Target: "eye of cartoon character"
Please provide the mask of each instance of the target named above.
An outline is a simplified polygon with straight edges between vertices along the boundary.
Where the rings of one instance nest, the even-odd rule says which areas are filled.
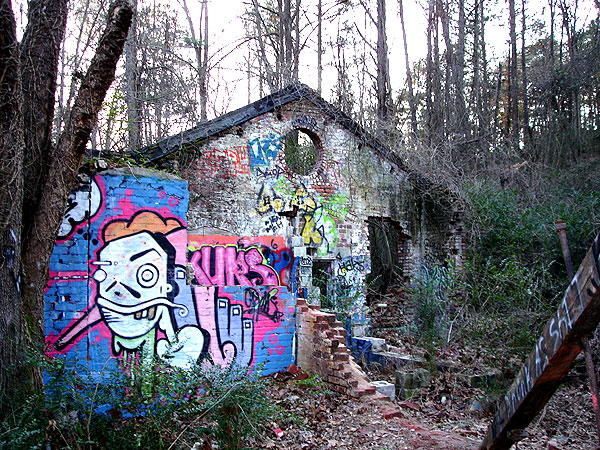
[[[139,267],[137,271],[137,280],[139,285],[145,288],[150,288],[154,287],[157,283],[159,278],[159,271],[157,267],[152,264],[146,263]]]

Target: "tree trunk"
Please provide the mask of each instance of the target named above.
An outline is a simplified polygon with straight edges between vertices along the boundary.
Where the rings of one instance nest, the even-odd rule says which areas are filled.
[[[51,132],[54,115],[56,84],[61,43],[64,37],[67,14],[67,0],[31,0],[28,5],[28,24],[22,40],[20,57],[21,63],[21,76],[23,99],[22,109],[25,144],[24,167],[24,190],[23,224],[26,234],[32,225],[34,211],[38,203],[47,174],[49,161],[48,155],[51,145]]]
[[[510,124],[508,131],[512,139],[512,147],[517,149],[518,145],[519,130],[518,97],[519,88],[518,83],[518,71],[516,29],[516,23],[515,0],[508,0],[509,8],[510,47],[510,55],[509,86]]]
[[[477,137],[481,137],[482,133],[481,129],[483,120],[482,115],[482,87],[480,71],[480,38],[481,40],[480,23],[479,7],[477,4],[474,16],[473,27],[473,44],[472,61],[473,75],[472,79],[470,103],[474,114],[477,132],[476,131]]]
[[[320,96],[322,92],[322,73],[323,69],[322,64],[323,46],[322,41],[322,0],[318,0],[317,13],[317,91]]]
[[[428,145],[437,145],[442,138],[442,119],[441,82],[439,40],[439,21],[438,0],[429,0],[427,35],[427,48],[426,81],[426,98],[427,104],[426,108],[427,120],[427,141]]]
[[[427,146],[432,144],[433,124],[433,44],[433,28],[434,24],[433,11],[433,5],[435,0],[429,0],[428,8],[427,41],[427,45],[425,83],[425,103],[426,101],[425,111],[426,121],[425,119],[426,139]]]
[[[445,55],[446,63],[444,67],[444,86],[443,93],[444,97],[443,106],[443,112],[444,136],[454,135],[456,131],[456,111],[454,103],[451,99],[457,94],[454,91],[453,66],[454,68],[454,47],[451,41],[450,34],[450,17],[449,6],[446,1],[438,0],[436,6],[442,26],[442,31],[445,47]]]
[[[390,103],[389,76],[389,65],[387,41],[386,28],[386,7],[385,0],[377,0],[377,74],[376,86],[377,90],[377,118],[379,131],[383,131],[387,129],[389,125],[389,109]]]
[[[464,0],[459,0],[458,5],[457,42],[454,54],[453,74],[455,89],[455,97],[454,99],[457,131],[460,135],[463,141],[468,139],[470,135],[470,130],[468,117],[465,100],[465,88],[464,84],[465,70],[465,40],[466,28],[465,7]]]
[[[129,142],[128,146],[130,150],[141,148],[141,132],[140,128],[141,122],[141,114],[139,104],[139,79],[140,73],[138,69],[138,43],[137,10],[138,0],[132,0],[132,6],[135,13],[132,23],[128,39],[125,46],[125,71],[126,87],[125,96],[127,107],[128,131]]]
[[[280,71],[279,62],[282,58],[280,52],[282,48],[281,43],[281,24],[278,24],[278,36],[277,45],[272,46],[276,56],[275,65],[274,69],[267,57],[265,29],[263,18],[260,12],[260,6],[257,0],[252,0],[252,4],[253,8],[252,13],[254,23],[256,31],[255,41],[258,46],[258,56],[260,80],[259,87],[262,95],[263,80],[266,78],[266,83],[272,93],[280,88]],[[281,0],[278,0],[278,4],[281,5]],[[262,76],[264,70],[266,76]]]
[[[489,132],[492,119],[492,114],[489,100],[491,92],[489,74],[487,60],[487,56],[485,34],[485,24],[486,26],[485,18],[486,16],[483,2],[479,2],[479,15],[481,52],[482,72],[482,97],[481,110],[483,113],[483,121],[480,134],[486,134]]]
[[[497,132],[500,128],[499,120],[500,116],[499,103],[503,79],[503,68],[501,62],[498,67],[497,79],[494,100],[494,126]]]
[[[411,128],[414,139],[418,137],[416,106],[414,95],[413,87],[412,74],[409,61],[407,40],[406,35],[404,15],[403,1],[399,0],[399,14],[402,32],[405,58],[405,66],[408,91],[408,98],[410,113]]]
[[[550,61],[551,67],[554,67],[554,42],[555,38],[554,33],[554,29],[555,7],[555,0],[548,0],[550,19],[549,25],[550,27],[550,42],[548,48],[548,60]]]
[[[19,49],[16,34],[16,25],[10,0],[0,0],[0,73],[4,76],[0,77],[0,145],[0,179],[3,183],[0,187],[0,307],[2,312],[0,319],[0,415],[4,416],[3,409],[10,406],[13,400],[17,399],[19,394],[13,387],[20,378],[13,369],[19,366],[23,359],[22,338],[23,334],[22,307],[19,289],[19,278],[21,263],[21,242],[23,187],[23,159],[25,148],[23,132],[23,119],[21,107],[23,102],[19,69]]]
[[[43,323],[43,298],[48,276],[48,265],[58,229],[62,220],[68,195],[77,186],[77,177],[86,145],[109,87],[114,79],[117,61],[121,56],[132,18],[132,10],[126,0],[116,0],[110,7],[107,26],[88,69],[83,79],[68,119],[54,151],[45,157],[50,160],[47,177],[42,189],[42,194],[34,212],[32,226],[28,233],[23,235],[23,280],[21,285],[24,313],[29,325],[28,333],[33,342],[44,342]]]
[[[521,43],[521,74],[522,96],[522,129],[525,148],[532,152],[531,146],[533,141],[529,124],[529,102],[527,88],[526,46],[526,1],[522,0],[522,14]]]
[[[192,39],[192,44],[196,58],[196,69],[198,78],[200,113],[200,118],[201,122],[207,121],[208,91],[208,77],[209,73],[208,60],[209,51],[208,30],[208,5],[207,0],[202,0],[199,15],[199,25],[198,38],[196,35],[194,23],[187,4],[187,0],[182,0],[181,5],[184,11]]]
[[[300,0],[296,0],[292,23],[294,31],[294,38],[292,41],[293,68],[292,73],[292,80],[296,82],[299,78],[299,60],[301,47],[300,46]]]
[[[206,121],[208,116],[207,116],[209,72],[208,60],[209,54],[209,27],[208,4],[207,0],[203,0],[202,3],[200,21],[200,31],[199,36],[203,46],[203,54],[202,63],[199,69],[200,100],[201,108],[201,120]],[[202,21],[205,27],[202,30]]]

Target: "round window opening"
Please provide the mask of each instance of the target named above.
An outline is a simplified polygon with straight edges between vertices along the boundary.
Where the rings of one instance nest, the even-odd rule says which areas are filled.
[[[319,145],[318,138],[303,131],[297,129],[289,132],[285,137],[285,161],[290,170],[295,173],[301,175],[308,175],[314,169],[318,162],[319,158]]]

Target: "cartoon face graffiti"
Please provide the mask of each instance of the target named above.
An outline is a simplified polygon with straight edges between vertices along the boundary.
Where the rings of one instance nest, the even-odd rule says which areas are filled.
[[[158,325],[166,333],[168,338],[172,338],[174,334],[170,318],[170,308],[183,306],[173,304],[176,285],[169,276],[169,260],[173,258],[171,244],[159,235],[154,235],[148,232],[142,232],[110,241],[98,254],[98,261],[92,263],[99,267],[93,275],[98,284],[97,304],[106,323],[113,333],[124,338],[134,338],[143,336]]]

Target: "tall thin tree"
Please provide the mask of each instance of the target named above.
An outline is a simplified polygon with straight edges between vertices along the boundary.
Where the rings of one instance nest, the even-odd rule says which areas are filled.
[[[404,50],[406,79],[408,91],[408,98],[410,114],[410,122],[412,134],[416,138],[418,137],[417,116],[417,108],[414,95],[412,73],[409,60],[408,47],[405,24],[404,13],[403,0],[398,0],[398,9],[402,33]]]

